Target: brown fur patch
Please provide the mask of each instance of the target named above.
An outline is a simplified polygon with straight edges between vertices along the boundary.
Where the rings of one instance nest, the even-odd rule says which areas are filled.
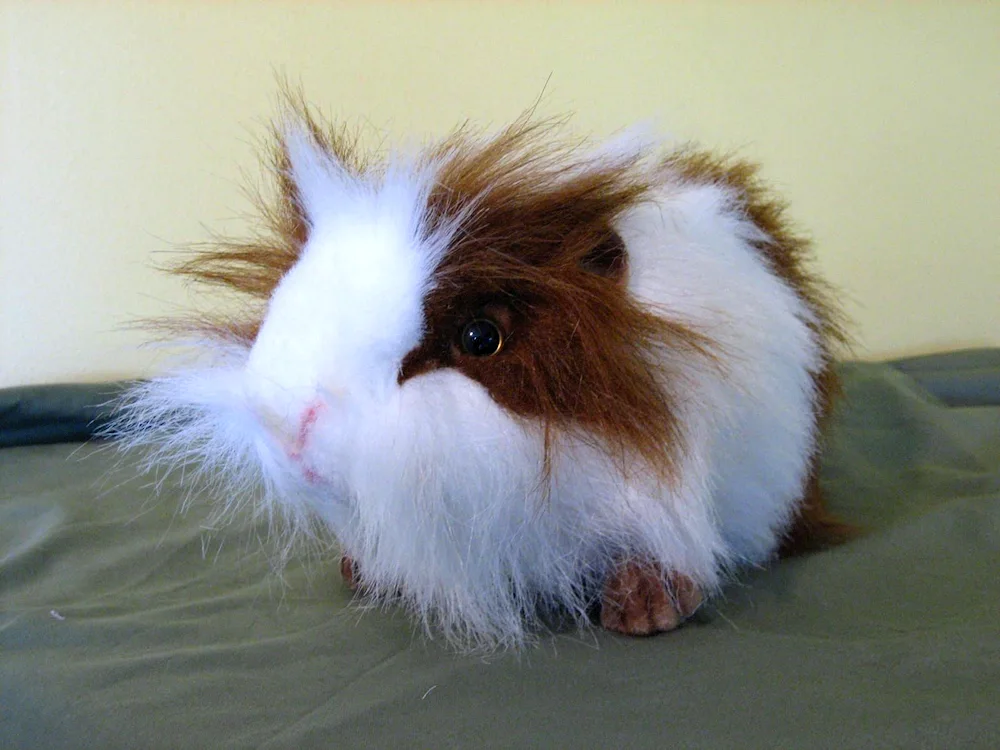
[[[624,248],[613,227],[619,216],[645,198],[649,188],[634,158],[585,163],[574,147],[555,140],[551,125],[522,119],[484,143],[460,130],[431,153],[439,164],[438,181],[429,198],[431,225],[465,215],[461,230],[435,274],[436,287],[426,298],[427,335],[403,363],[400,381],[437,367],[454,367],[483,385],[504,409],[542,424],[550,442],[563,432],[597,441],[625,467],[627,455],[639,455],[665,479],[670,477],[682,442],[668,383],[664,383],[655,351],[684,350],[692,356],[709,356],[709,342],[694,330],[655,315],[633,301],[623,282],[628,267]],[[507,343],[496,357],[478,358],[464,354],[457,341],[464,324],[477,317],[490,318],[500,326]]]
[[[780,557],[792,557],[824,549],[844,543],[856,537],[861,532],[858,527],[842,522],[829,513],[824,504],[816,469],[808,479],[805,495],[799,507],[795,521],[785,534],[778,552]]]

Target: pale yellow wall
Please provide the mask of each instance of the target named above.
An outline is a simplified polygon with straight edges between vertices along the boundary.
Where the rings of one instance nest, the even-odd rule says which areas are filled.
[[[239,229],[241,169],[254,170],[251,141],[273,109],[275,69],[303,83],[310,97],[329,113],[363,117],[406,137],[441,133],[463,118],[501,124],[533,101],[549,78],[544,111],[577,111],[576,127],[599,135],[649,116],[674,133],[720,147],[741,146],[792,199],[795,216],[815,234],[822,267],[847,293],[861,340],[860,356],[884,356],[971,345],[1000,345],[1000,139],[1000,7],[997,3],[796,3],[258,2],[0,2],[0,176],[0,385],[127,376],[151,372],[158,353],[137,347],[143,335],[122,328],[135,317],[166,312],[189,302],[180,285],[153,272],[151,265],[176,243],[206,238],[205,226]]]

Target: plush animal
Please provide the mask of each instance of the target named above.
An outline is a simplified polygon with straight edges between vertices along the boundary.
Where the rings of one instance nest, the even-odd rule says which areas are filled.
[[[276,126],[273,162],[277,199],[262,207],[263,230],[252,240],[222,242],[187,259],[179,274],[240,292],[247,305],[232,316],[201,317],[175,324],[207,355],[203,363],[136,385],[120,408],[115,435],[128,447],[151,446],[150,465],[183,466],[217,495],[223,515],[249,507],[285,530],[281,550],[294,551],[296,540],[333,535],[343,551],[343,577],[369,601],[400,604],[428,629],[463,649],[517,647],[554,622],[598,622],[610,630],[639,636],[677,628],[739,568],[840,540],[848,531],[825,512],[816,475],[822,428],[836,390],[831,348],[842,335],[831,297],[811,270],[808,243],[786,224],[782,205],[762,185],[753,166],[692,148],[668,150],[641,136],[596,145],[567,138],[563,124],[525,116],[491,136],[464,127],[419,153],[372,157],[344,128],[330,127],[299,103]]]

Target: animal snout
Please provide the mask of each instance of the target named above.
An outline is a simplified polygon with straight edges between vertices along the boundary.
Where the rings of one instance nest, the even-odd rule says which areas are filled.
[[[294,460],[299,458],[306,448],[321,414],[326,408],[326,404],[321,400],[317,398],[309,402],[299,414],[298,425],[293,444],[289,450],[289,457]]]
[[[320,477],[317,471],[310,465],[305,456],[307,448],[320,416],[327,407],[321,399],[314,399],[307,404],[299,414],[298,425],[293,442],[285,449],[289,460],[300,468],[304,477],[311,483],[320,482]]]
[[[336,394],[299,394],[297,398],[289,392],[281,392],[282,398],[277,398],[274,392],[264,393],[257,391],[250,398],[250,409],[258,422],[270,436],[273,448],[279,455],[283,454],[290,463],[298,467],[309,481],[318,481],[318,473],[309,465],[308,456],[318,426],[324,414],[329,413],[331,406],[328,402],[328,397],[337,400]]]

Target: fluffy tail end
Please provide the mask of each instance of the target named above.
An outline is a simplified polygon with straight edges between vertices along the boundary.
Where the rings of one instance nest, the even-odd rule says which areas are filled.
[[[826,509],[819,484],[818,477],[814,474],[809,481],[803,501],[798,510],[797,516],[785,534],[778,551],[779,557],[784,558],[798,556],[827,549],[844,543],[860,535],[862,530],[856,526],[839,520]]]

